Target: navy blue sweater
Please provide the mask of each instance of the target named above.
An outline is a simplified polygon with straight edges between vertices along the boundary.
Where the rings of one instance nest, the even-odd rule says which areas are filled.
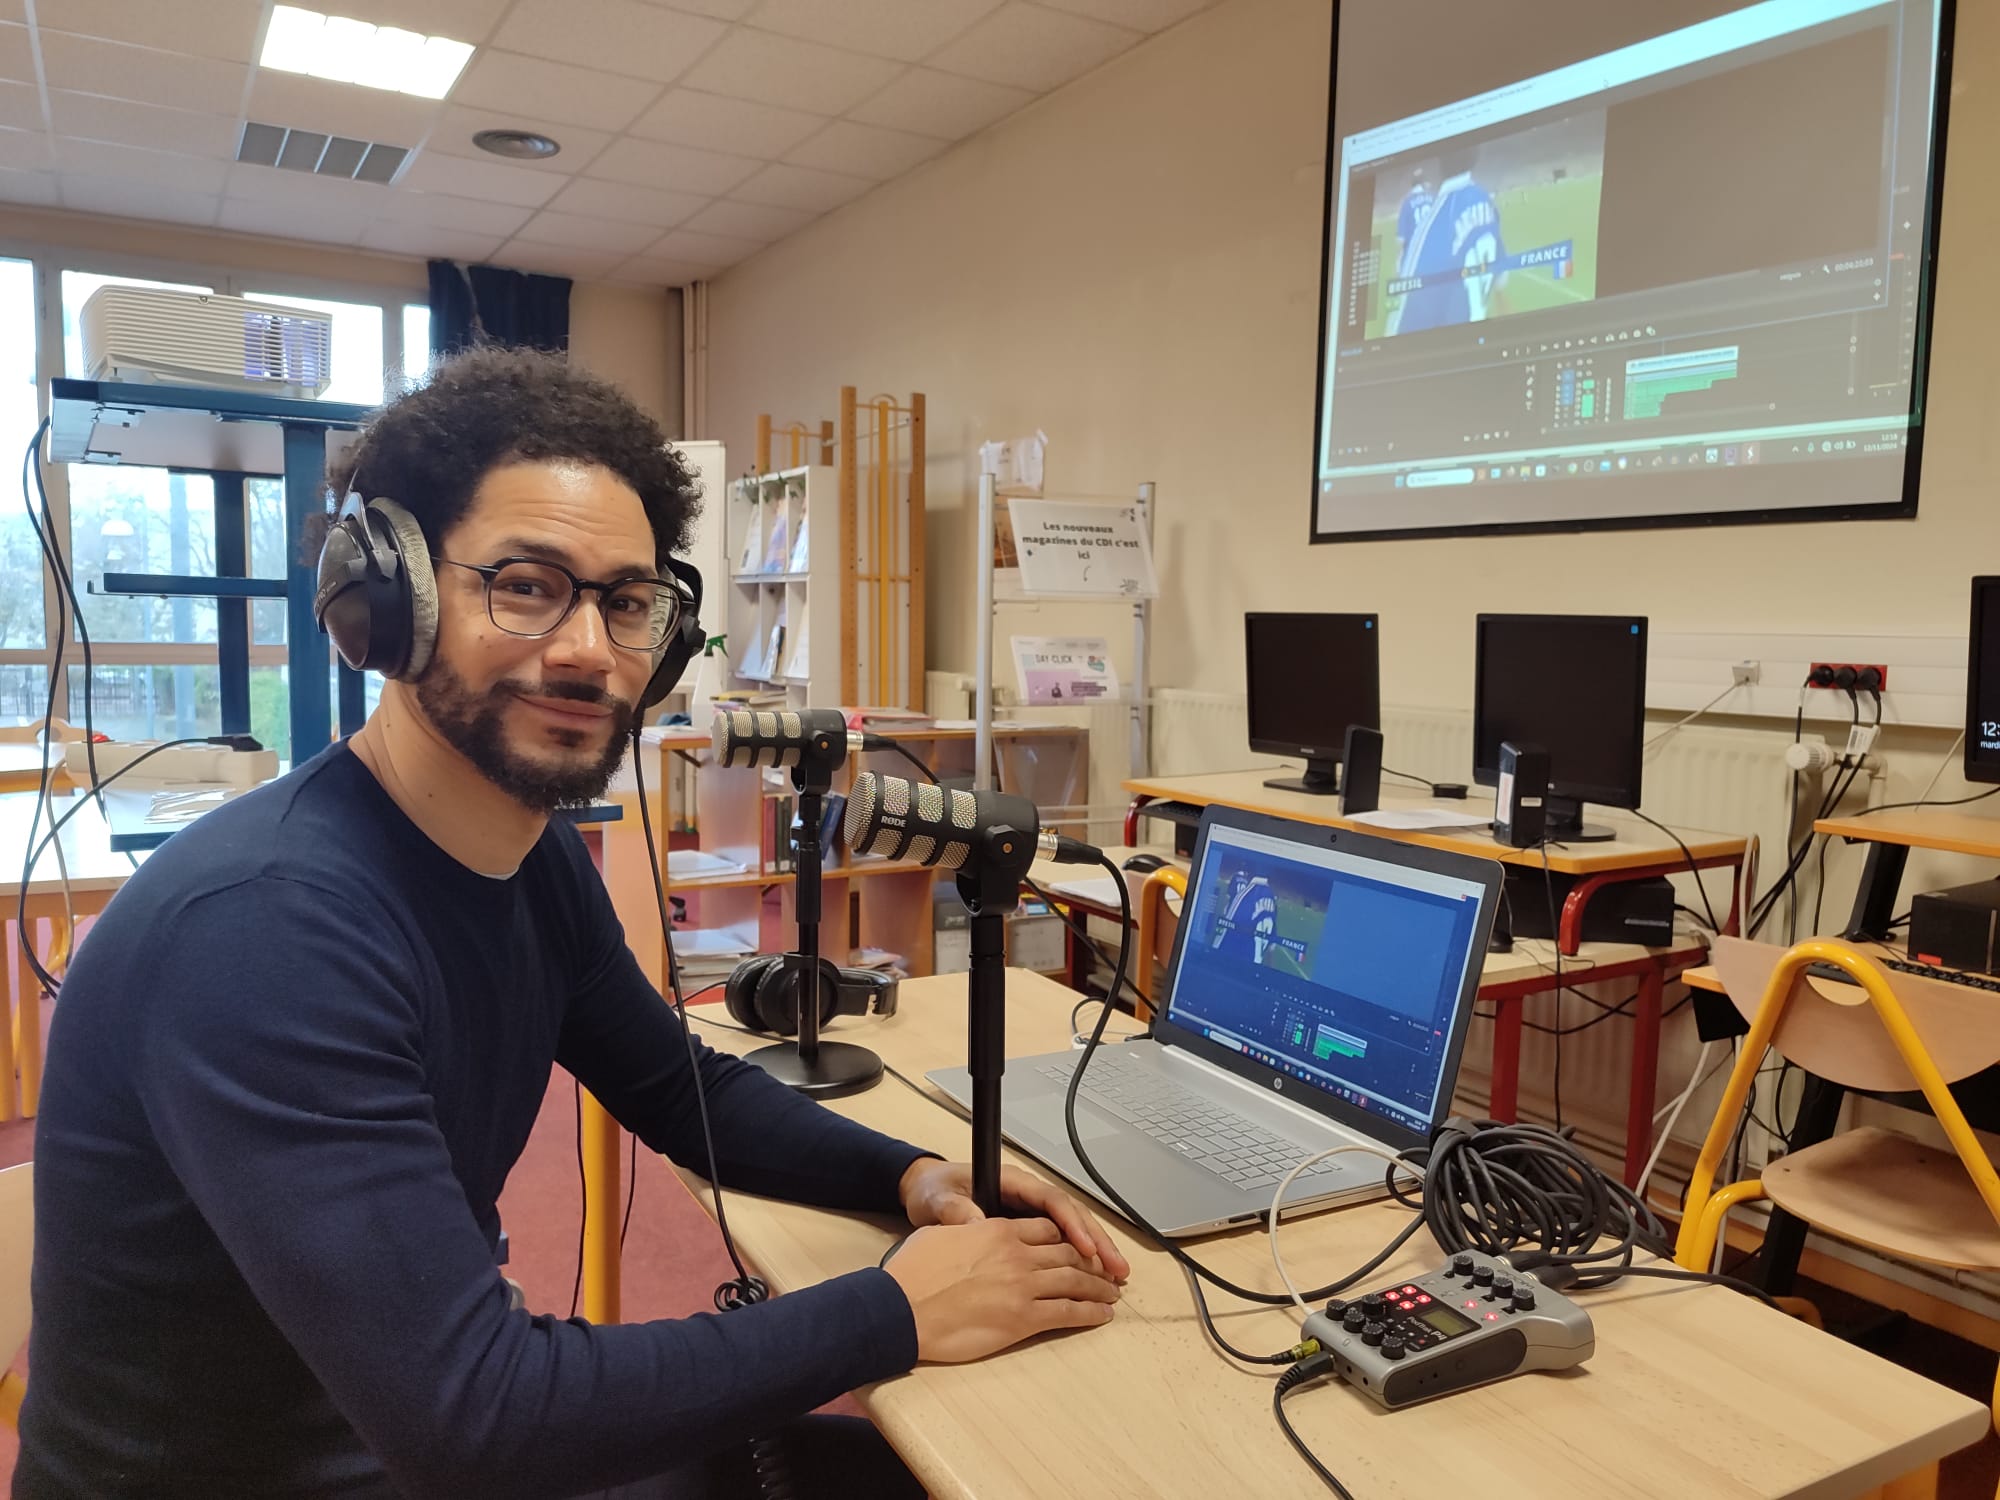
[[[57,1005],[36,1147],[34,1323],[15,1497],[567,1496],[664,1470],[915,1363],[909,1303],[887,1273],[871,1268],[731,1314],[605,1328],[512,1310],[496,1263],[498,1196],[560,1062],[654,1151],[702,1167],[700,1124],[681,1027],[629,953],[603,885],[573,828],[556,819],[510,879],[468,871],[420,834],[344,744],[180,832],[137,872],[81,947]],[[741,1063],[698,1047],[724,1185],[831,1207],[896,1212],[898,1178],[921,1152],[837,1117]]]

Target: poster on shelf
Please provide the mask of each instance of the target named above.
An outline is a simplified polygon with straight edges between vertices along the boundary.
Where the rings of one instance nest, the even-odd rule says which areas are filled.
[[[1116,670],[1110,659],[1107,639],[1099,637],[1038,637],[1016,636],[1010,638],[1021,702],[1032,705],[1071,705],[1118,699],[1120,686]]]
[[[1127,505],[1018,498],[1010,503],[1014,540],[1019,556],[1021,586],[1028,594],[1063,594],[1150,598],[1157,596],[1157,582],[1149,542],[1137,503]]]

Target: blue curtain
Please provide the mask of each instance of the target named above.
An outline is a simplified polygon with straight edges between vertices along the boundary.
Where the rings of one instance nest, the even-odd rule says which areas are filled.
[[[569,333],[570,279],[479,265],[464,268],[448,260],[429,261],[431,353],[441,359],[481,341],[565,352]]]

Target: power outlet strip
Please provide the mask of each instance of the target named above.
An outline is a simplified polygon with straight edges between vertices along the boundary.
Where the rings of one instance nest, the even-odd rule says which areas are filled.
[[[1836,674],[1845,669],[1853,674],[1855,687],[1860,690],[1886,690],[1888,686],[1888,665],[1879,663],[1860,663],[1815,661],[1809,664],[1807,682],[1809,687],[1839,691],[1846,691],[1835,679]],[[1863,672],[1873,671],[1876,677],[1864,686],[1860,680]]]

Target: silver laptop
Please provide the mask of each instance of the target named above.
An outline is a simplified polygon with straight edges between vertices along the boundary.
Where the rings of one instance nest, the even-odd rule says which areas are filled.
[[[1424,1145],[1448,1115],[1500,887],[1498,862],[1226,808],[1210,807],[1203,816],[1167,984],[1151,1040],[1101,1045],[1086,1068],[1076,1107],[1077,1135],[1096,1170],[1160,1233],[1182,1237],[1263,1218],[1285,1173],[1312,1153],[1346,1142],[1371,1141],[1394,1151]],[[1074,1150],[1065,1123],[1065,1092],[1082,1053],[1078,1050],[1008,1060],[1002,1084],[1005,1138],[1113,1208]],[[1284,1202],[1287,1211],[1356,1202],[1384,1195],[1385,1161],[1357,1151],[1330,1158],[1295,1180]],[[944,1093],[968,1109],[973,1091],[965,1068],[927,1074]]]

